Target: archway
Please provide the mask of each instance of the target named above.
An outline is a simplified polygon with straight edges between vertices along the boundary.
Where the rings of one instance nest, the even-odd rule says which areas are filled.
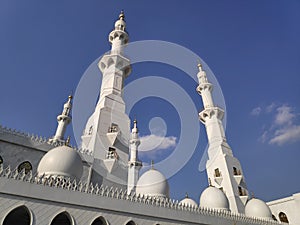
[[[93,221],[91,225],[107,225],[107,224],[106,220],[102,217],[99,217],[97,218]]]
[[[281,212],[279,214],[279,220],[282,222],[289,223],[288,219],[285,213]]]
[[[136,223],[131,220],[132,221],[127,222],[126,225],[136,225]]]
[[[31,216],[29,211],[27,207],[25,206],[21,206],[14,209],[10,212],[8,213],[3,222],[3,225],[30,225],[31,223]]]
[[[32,169],[32,166],[30,162],[29,161],[25,161],[21,163],[18,167],[18,172],[22,172],[20,171],[25,170],[25,174],[29,173]]]
[[[67,212],[64,212],[60,213],[52,220],[51,225],[72,225],[72,221],[70,216]]]

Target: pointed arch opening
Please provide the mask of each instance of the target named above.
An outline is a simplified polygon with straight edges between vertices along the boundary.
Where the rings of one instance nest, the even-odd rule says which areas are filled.
[[[19,206],[8,213],[3,222],[3,225],[31,225],[32,217],[31,219],[31,214],[29,210],[26,206]]]
[[[3,159],[0,155],[0,165],[3,164]]]
[[[25,161],[21,163],[18,167],[18,172],[20,172],[24,170],[26,175],[28,173],[31,171],[32,171],[32,165],[29,161]]]
[[[136,223],[131,220],[132,221],[127,222],[126,225],[136,225]]]
[[[92,222],[92,224],[90,225],[108,225],[108,224],[105,219],[101,216],[97,218]]]
[[[279,214],[279,219],[280,221],[285,223],[289,223],[289,221],[285,213],[281,212]]]
[[[54,219],[52,220],[50,225],[70,225],[74,224],[72,222],[71,215],[70,217],[69,213],[66,212],[62,212],[60,213],[54,217]]]

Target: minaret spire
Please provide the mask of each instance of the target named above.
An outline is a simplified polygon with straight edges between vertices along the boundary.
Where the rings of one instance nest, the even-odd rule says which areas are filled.
[[[58,124],[56,131],[56,132],[53,138],[49,139],[49,142],[52,143],[64,144],[66,142],[64,139],[64,137],[67,125],[71,122],[71,117],[70,113],[72,108],[72,102],[73,96],[69,94],[67,102],[64,105],[63,110],[61,114],[57,116],[57,120]]]
[[[142,164],[138,159],[138,146],[140,145],[140,141],[138,133],[137,122],[137,121],[135,118],[133,122],[133,127],[131,132],[130,147],[130,159],[128,163],[128,180],[127,193],[129,194],[133,191],[135,191],[136,186],[139,176],[139,172],[142,166]]]
[[[213,85],[208,81],[206,73],[200,62],[197,67],[199,71],[197,75],[199,83],[196,91],[201,95],[204,108],[199,114],[200,121],[205,125],[206,129],[209,147],[208,148],[208,160],[206,164],[207,176],[208,176],[209,186],[214,186],[223,190],[230,202],[230,211],[242,213],[244,212],[244,205],[248,198],[248,193],[245,181],[240,164],[237,158],[234,157],[231,149],[227,142],[222,121],[224,114],[224,110],[214,104],[212,93],[213,89]]]
[[[82,143],[81,148],[86,149],[92,152],[95,160],[94,167],[97,168],[97,173],[99,173],[104,177],[103,180],[96,180],[93,182],[102,182],[103,185],[110,185],[113,183],[121,188],[127,187],[127,178],[128,168],[123,166],[128,163],[129,153],[130,125],[130,120],[125,110],[126,106],[123,97],[123,93],[124,81],[131,71],[130,60],[124,56],[123,51],[129,39],[126,29],[126,25],[124,12],[121,12],[115,24],[113,29],[107,37],[111,45],[111,51],[105,54],[98,62],[98,67],[102,74],[102,79],[99,99],[93,113],[89,118],[82,136],[81,135]],[[93,176],[99,178],[99,174]],[[104,163],[99,164],[99,160]],[[93,177],[90,173],[89,177]]]

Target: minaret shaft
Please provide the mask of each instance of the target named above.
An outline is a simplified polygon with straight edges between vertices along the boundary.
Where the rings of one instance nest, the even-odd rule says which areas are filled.
[[[205,125],[206,129],[209,147],[208,148],[208,160],[206,164],[207,175],[212,185],[223,190],[229,200],[230,210],[234,212],[244,213],[244,205],[248,197],[248,193],[239,160],[234,157],[231,149],[227,142],[222,120],[225,112],[219,107],[215,106],[212,95],[213,85],[208,81],[206,73],[199,64],[199,71],[197,75],[198,77],[199,85],[197,88],[197,92],[201,95],[204,108],[199,114],[200,121]]]
[[[93,182],[102,182],[102,184],[110,186],[113,182],[115,186],[122,184],[121,189],[127,185],[128,173],[127,165],[129,152],[130,124],[130,120],[125,111],[125,103],[123,99],[123,93],[124,81],[131,71],[130,61],[123,54],[123,50],[128,42],[128,35],[125,29],[127,25],[125,24],[123,11],[115,23],[114,30],[110,32],[108,39],[111,44],[111,51],[103,56],[98,63],[98,67],[102,74],[102,80],[99,99],[94,112],[89,118],[82,136],[82,149],[88,149],[92,154],[94,159],[93,166],[93,172],[89,173],[95,175],[89,175]]]
[[[68,98],[68,100],[64,105],[63,111],[62,114],[57,116],[57,120],[58,124],[54,137],[50,139],[49,140],[50,143],[54,143],[54,142],[62,144],[63,143],[65,143],[64,136],[66,131],[67,125],[71,122],[71,118],[70,114],[72,106],[72,98],[74,98],[70,95]]]
[[[140,140],[138,135],[137,122],[138,121],[134,120],[134,126],[131,133],[130,146],[130,159],[128,163],[128,173],[127,192],[129,194],[135,191],[136,185],[139,178],[139,172],[142,166],[142,164],[138,159],[138,147],[140,144]]]

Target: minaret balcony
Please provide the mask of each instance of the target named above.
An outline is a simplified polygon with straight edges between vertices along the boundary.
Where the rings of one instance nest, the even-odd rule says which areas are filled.
[[[234,175],[234,177],[238,185],[240,184],[243,178],[243,176],[241,175]]]
[[[215,177],[214,179],[217,184],[220,185],[221,185],[222,181],[223,181],[223,177]]]
[[[248,199],[248,196],[246,195],[244,196],[239,196],[243,204],[245,205]]]
[[[220,120],[222,120],[224,115],[224,110],[220,109],[222,108],[216,107],[210,107],[208,108],[207,108],[203,110],[199,113],[199,120],[200,118],[201,122],[205,123],[208,119],[210,119],[214,116],[215,116]]]
[[[117,69],[124,72],[125,79],[131,72],[130,60],[118,54],[107,54],[109,55],[104,55],[99,62],[98,65],[99,68],[103,74],[107,71],[107,69],[111,67],[112,66]]]
[[[196,90],[201,96],[201,93],[203,90],[207,90],[211,92],[213,88],[213,85],[210,83],[202,83],[201,85],[200,83],[196,89]]]

